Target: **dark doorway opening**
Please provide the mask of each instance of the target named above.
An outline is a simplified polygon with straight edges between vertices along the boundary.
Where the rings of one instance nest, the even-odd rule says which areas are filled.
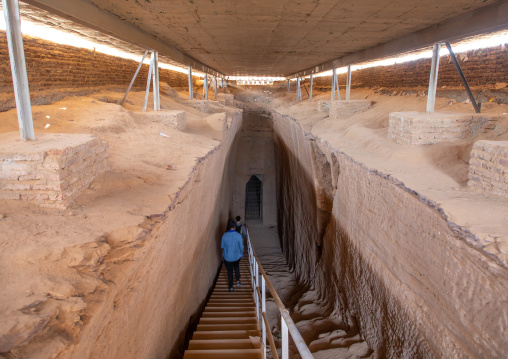
[[[262,183],[257,175],[252,175],[246,185],[245,210],[245,219],[262,219]]]

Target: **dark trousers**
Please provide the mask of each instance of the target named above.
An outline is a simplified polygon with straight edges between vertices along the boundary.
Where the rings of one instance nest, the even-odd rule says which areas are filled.
[[[240,259],[234,262],[229,262],[225,260],[224,261],[225,267],[226,267],[229,285],[229,287],[233,287],[234,284],[233,279],[233,269],[234,269],[236,280],[239,281],[240,279],[240,271],[239,264],[241,257]]]

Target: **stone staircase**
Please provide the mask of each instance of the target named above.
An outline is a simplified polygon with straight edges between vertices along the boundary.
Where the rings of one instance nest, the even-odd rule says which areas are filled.
[[[207,304],[194,334],[184,355],[184,359],[261,359],[263,354],[260,340],[260,331],[256,314],[256,306],[254,300],[254,293],[251,285],[248,261],[244,256],[240,264],[242,287],[234,286],[234,292],[229,292],[226,268],[222,266],[215,288]]]

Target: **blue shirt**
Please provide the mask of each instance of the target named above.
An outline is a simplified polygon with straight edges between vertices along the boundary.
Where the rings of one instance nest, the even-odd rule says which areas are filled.
[[[242,235],[234,230],[230,230],[222,236],[221,243],[221,247],[223,250],[223,257],[226,261],[230,262],[234,262],[240,259],[243,255],[244,250],[243,241]]]

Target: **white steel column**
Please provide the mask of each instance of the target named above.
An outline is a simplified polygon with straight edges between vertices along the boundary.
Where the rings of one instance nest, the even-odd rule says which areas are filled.
[[[312,102],[312,98],[313,86],[313,74],[311,74],[310,77],[310,85],[309,98],[309,102]]]
[[[215,77],[215,100],[217,100],[217,77]]]
[[[190,65],[188,68],[188,77],[189,95],[189,99],[192,100],[193,98],[193,90],[192,73],[192,68]]]
[[[120,106],[122,106],[136,79],[139,72],[142,66],[147,54],[148,54],[148,50],[146,50],[142,58],[134,75],[123,98],[120,103]]]
[[[347,68],[347,76],[346,93],[346,100],[350,100],[351,81],[351,65],[348,65]]]
[[[31,107],[29,88],[21,29],[19,9],[19,5],[18,0],[2,0],[5,21],[6,23],[6,32],[10,58],[12,78],[13,82],[18,120],[20,131],[20,136],[23,141],[29,140],[35,140],[35,137]]]
[[[288,328],[284,318],[281,314],[281,326],[282,346],[282,359],[289,359],[288,350]]]
[[[159,80],[159,75],[158,56],[158,52],[154,52],[153,74],[153,90],[154,106],[154,110],[156,111],[160,111],[160,101]]]
[[[262,305],[262,316],[261,324],[262,326],[262,339],[264,348],[263,349],[263,358],[266,358],[266,325],[268,325],[268,323],[267,322],[265,326],[264,319],[266,315],[266,285],[264,276],[262,276]]]
[[[205,79],[203,92],[205,96],[205,99],[208,100],[208,74],[205,74]]]
[[[290,81],[288,78],[288,92],[290,92]]]
[[[427,106],[426,113],[432,113],[434,112],[436,93],[438,76],[439,64],[439,57],[441,47],[441,43],[433,44],[433,55],[431,65],[431,70],[430,74],[428,94]]]
[[[336,71],[335,67],[332,71],[332,84],[331,101],[334,101],[335,99],[336,82],[337,80],[336,75]]]
[[[300,77],[297,78],[296,93],[296,100],[297,102],[301,100],[301,96],[300,94],[301,88],[300,81]]]
[[[142,111],[146,113],[147,107],[149,94],[151,81],[152,74],[153,70],[154,62],[154,53],[152,50],[151,55],[151,57],[147,82],[145,97],[144,105]]]

